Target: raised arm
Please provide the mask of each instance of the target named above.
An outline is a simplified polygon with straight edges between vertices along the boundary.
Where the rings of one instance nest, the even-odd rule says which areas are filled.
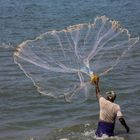
[[[95,84],[96,98],[99,99],[101,95],[100,93],[99,82],[99,76],[98,75],[94,75],[92,76],[91,77],[91,84]]]
[[[96,98],[99,99],[101,95],[100,92],[99,84],[97,83],[95,86],[96,94]]]

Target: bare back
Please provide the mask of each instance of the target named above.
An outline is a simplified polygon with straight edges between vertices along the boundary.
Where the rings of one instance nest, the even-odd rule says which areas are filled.
[[[121,112],[120,106],[118,104],[114,103],[111,102],[107,100],[103,97],[102,96],[99,98],[100,112],[99,119],[102,121],[113,123],[115,122],[116,117],[118,117],[118,118],[123,116]]]

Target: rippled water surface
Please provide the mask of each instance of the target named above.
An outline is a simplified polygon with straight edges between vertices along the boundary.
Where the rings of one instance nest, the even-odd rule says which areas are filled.
[[[108,1],[102,0],[40,0],[1,0],[0,3],[0,115],[0,140],[28,140],[35,137],[38,140],[58,140],[62,138],[67,138],[71,140],[90,140],[94,139],[94,132],[96,128],[98,120],[98,112],[99,110],[98,103],[95,97],[94,92],[94,88],[90,91],[93,95],[92,97],[85,100],[78,100],[71,103],[67,103],[62,100],[53,99],[45,96],[40,96],[37,92],[31,81],[30,81],[13,61],[13,53],[17,45],[28,39],[32,39],[45,32],[53,30],[60,30],[65,28],[68,26],[80,23],[92,22],[96,16],[106,15],[109,18],[117,20],[125,27],[129,30],[133,37],[140,36],[140,25],[139,27],[140,19],[140,0],[125,0],[121,1],[109,0]],[[140,112],[140,98],[139,94],[140,90],[140,81],[139,83],[140,75],[139,73],[140,69],[140,44],[138,43],[135,48],[129,52],[125,59],[128,59],[127,63],[120,63],[109,75],[105,76],[101,79],[101,88],[102,94],[109,89],[115,89],[118,94],[117,100],[116,101],[121,107],[127,123],[130,127],[130,133],[126,134],[124,129],[117,120],[116,125],[115,134],[118,136],[112,139],[140,140],[140,118],[139,120]],[[124,64],[125,68],[121,69]]]

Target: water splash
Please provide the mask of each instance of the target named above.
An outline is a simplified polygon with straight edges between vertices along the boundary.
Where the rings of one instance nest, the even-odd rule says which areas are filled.
[[[116,21],[111,20],[105,16],[95,18],[94,23],[87,23],[71,26],[63,30],[59,31],[53,31],[42,34],[33,40],[28,40],[20,44],[16,49],[14,53],[14,60],[16,64],[18,64],[28,78],[30,78],[39,93],[45,95],[50,96],[55,98],[64,97],[67,101],[74,97],[74,95],[84,89],[83,91],[87,92],[89,83],[89,79],[92,73],[96,73],[100,76],[106,75],[109,72],[118,64],[123,56],[138,42],[139,38],[131,38],[128,30],[124,28]]]

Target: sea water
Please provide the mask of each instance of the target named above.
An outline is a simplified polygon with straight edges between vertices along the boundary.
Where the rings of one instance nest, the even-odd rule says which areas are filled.
[[[72,1],[64,0],[39,0],[41,1],[33,0],[29,1],[25,0],[1,0],[0,3],[0,75],[0,113],[1,111],[0,120],[0,139],[5,140],[28,140],[32,139],[43,140],[57,140],[61,139],[80,140],[90,140],[95,139],[94,134],[97,126],[99,109],[98,103],[95,96],[94,87],[90,91],[92,99],[91,97],[83,101],[78,100],[75,102],[67,103],[63,100],[58,100],[51,98],[40,96],[37,92],[31,81],[30,81],[13,61],[13,53],[17,45],[26,40],[35,38],[37,36],[45,32],[53,30],[60,30],[65,28],[70,25],[88,22],[92,22],[96,16],[106,15],[112,19],[118,20],[121,24],[129,30],[133,36],[140,36],[140,31],[139,27],[140,17],[139,19],[140,12],[139,8],[140,4],[139,0],[130,1],[130,0],[119,1],[109,0],[110,1],[96,0],[93,1],[89,0],[70,0]],[[116,124],[115,134],[118,136],[111,139],[140,140],[140,125],[139,120],[140,110],[139,95],[140,87],[139,80],[140,76],[139,73],[140,65],[139,66],[140,59],[139,55],[140,49],[138,43],[137,46],[124,58],[129,59],[127,64],[120,63],[110,74],[100,79],[102,96],[108,90],[114,90],[118,93],[116,101],[121,107],[127,123],[130,127],[130,133],[126,134],[125,130],[117,120]],[[126,65],[126,69],[122,69],[121,65]]]

